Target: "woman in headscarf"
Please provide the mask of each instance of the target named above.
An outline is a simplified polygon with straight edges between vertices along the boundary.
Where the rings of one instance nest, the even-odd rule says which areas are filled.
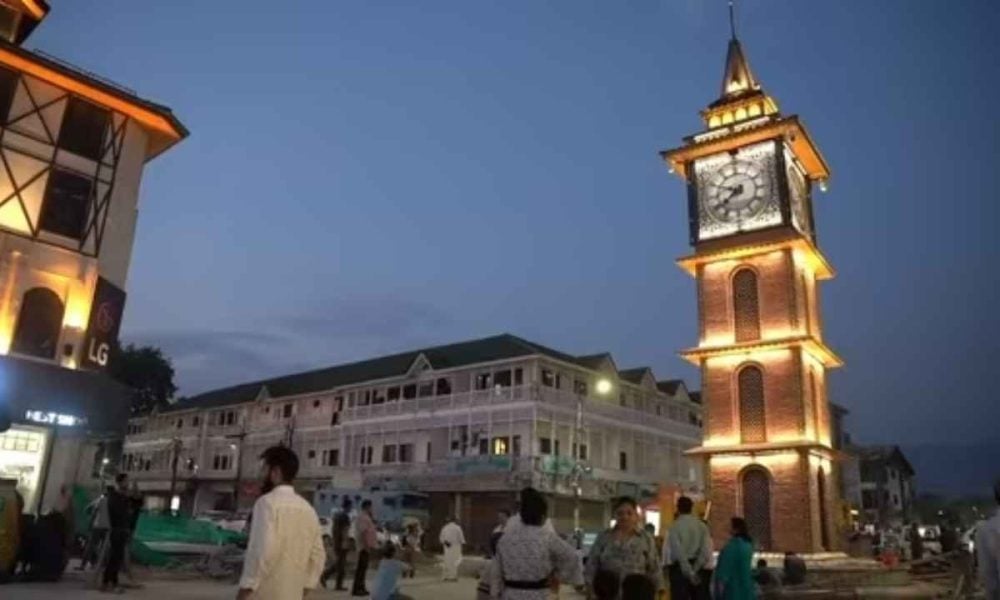
[[[587,586],[592,588],[595,575],[599,571],[603,570],[615,572],[621,581],[631,574],[644,575],[650,579],[656,590],[664,588],[658,552],[655,541],[641,526],[635,500],[629,497],[620,497],[614,504],[615,526],[599,534],[592,547],[587,560]]]

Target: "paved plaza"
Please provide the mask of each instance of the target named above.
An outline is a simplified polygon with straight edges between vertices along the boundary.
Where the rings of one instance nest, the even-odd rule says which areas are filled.
[[[200,600],[234,598],[236,593],[236,587],[226,583],[201,579],[189,579],[181,580],[151,577],[144,580],[142,589],[130,589],[121,597],[145,600],[161,599]],[[4,600],[64,600],[68,597],[78,600],[114,597],[114,595],[102,593],[86,586],[82,578],[69,574],[66,580],[56,583],[21,584],[0,586],[0,597]],[[401,592],[417,600],[471,600],[476,594],[476,579],[464,578],[456,582],[441,582],[436,573],[402,581]],[[321,589],[309,594],[309,599],[351,599],[350,593]],[[565,587],[560,598],[570,600],[583,598],[571,589]]]

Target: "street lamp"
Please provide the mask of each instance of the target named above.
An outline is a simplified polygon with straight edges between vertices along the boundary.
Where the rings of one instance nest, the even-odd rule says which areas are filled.
[[[571,450],[573,454],[573,468],[571,472],[571,484],[574,491],[574,508],[573,512],[574,534],[580,529],[580,500],[582,493],[581,476],[592,472],[591,468],[582,464],[580,458],[581,453],[582,425],[583,394],[578,392],[574,433],[575,444],[571,444]],[[601,396],[607,396],[613,391],[613,386],[610,380],[602,377],[596,382],[595,391]]]

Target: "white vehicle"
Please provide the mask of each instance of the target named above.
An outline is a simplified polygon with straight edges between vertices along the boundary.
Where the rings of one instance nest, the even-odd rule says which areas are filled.
[[[237,532],[241,532],[245,529],[248,517],[248,513],[232,513],[224,511],[206,511],[195,517],[195,520],[209,522],[224,530]]]

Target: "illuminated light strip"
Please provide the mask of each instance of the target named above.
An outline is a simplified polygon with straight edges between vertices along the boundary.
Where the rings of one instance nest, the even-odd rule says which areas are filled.
[[[698,266],[707,263],[730,259],[737,259],[769,253],[776,250],[793,249],[813,272],[818,280],[831,279],[837,274],[818,248],[805,238],[796,238],[745,246],[714,252],[702,253],[688,256],[677,259],[677,264],[691,276],[696,276]]]
[[[696,365],[700,364],[701,360],[709,358],[744,354],[751,355],[755,352],[795,347],[799,348],[828,368],[835,368],[843,366],[843,362],[841,358],[823,343],[810,336],[802,336],[764,342],[755,342],[723,346],[694,348],[680,352],[681,357]]]
[[[791,465],[798,463],[800,456],[798,452],[792,451],[785,451],[787,452],[758,454],[752,453],[722,455],[710,457],[710,465],[716,465],[721,466],[725,465],[740,466],[755,464],[766,466]]]
[[[830,446],[801,436],[798,441],[769,442],[753,443],[741,443],[737,440],[730,445],[711,445],[707,442],[701,446],[686,450],[684,454],[692,456],[705,455],[772,453],[802,449],[821,452],[834,452]]]
[[[121,99],[59,72],[34,62],[5,49],[0,49],[0,62],[32,75],[51,84],[76,93],[93,101],[127,115],[133,118],[151,129],[166,135],[174,140],[180,140],[185,136],[169,120],[153,111]]]
[[[680,177],[687,179],[686,165],[689,161],[702,156],[726,151],[734,147],[781,137],[788,139],[798,157],[805,167],[810,178],[816,180],[829,180],[830,170],[825,160],[802,124],[796,116],[790,116],[767,126],[739,133],[725,139],[693,144],[661,152],[663,159],[669,163]]]
[[[33,18],[40,21],[46,16],[47,10],[35,0],[21,0],[21,2],[29,12]]]

